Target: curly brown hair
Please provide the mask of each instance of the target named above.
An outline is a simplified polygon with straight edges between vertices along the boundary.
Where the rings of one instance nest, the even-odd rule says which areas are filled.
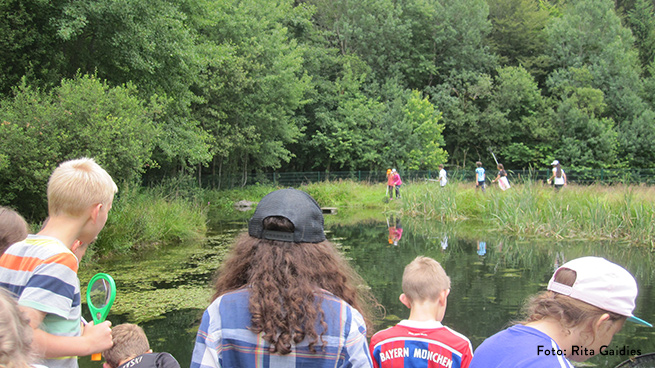
[[[329,292],[342,299],[360,312],[364,318],[370,334],[370,306],[376,302],[361,278],[352,268],[331,242],[325,241],[318,243],[296,243],[254,238],[245,233],[241,235],[218,271],[214,286],[215,291],[212,301],[224,294],[246,286],[250,288],[249,310],[252,316],[250,330],[256,334],[263,333],[263,338],[271,344],[271,352],[282,354],[290,354],[292,344],[308,339],[310,351],[315,352],[315,345],[320,340],[325,345],[322,336],[327,328],[320,302],[321,289]],[[264,229],[293,232],[293,224],[284,217],[269,217],[264,220]],[[315,324],[318,319],[322,331],[316,331]]]

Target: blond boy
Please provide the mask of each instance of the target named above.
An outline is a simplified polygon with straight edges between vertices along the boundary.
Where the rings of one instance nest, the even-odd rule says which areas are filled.
[[[110,175],[92,159],[82,158],[61,163],[54,171],[49,180],[47,191],[49,219],[43,228],[35,235],[30,235],[24,240],[9,247],[0,259],[0,284],[15,295],[21,308],[29,319],[34,332],[33,349],[44,359],[42,363],[50,368],[78,368],[77,356],[84,356],[103,351],[112,346],[111,323],[107,321],[97,325],[82,323],[80,285],[77,273],[80,259],[106,223],[117,188]]]
[[[103,353],[105,360],[102,368],[179,368],[180,366],[174,357],[168,353],[153,353],[149,345],[148,339],[142,328],[134,324],[125,323],[117,326],[112,329],[112,333],[114,345]]]
[[[372,337],[370,347],[374,367],[430,366],[457,367],[467,368],[472,358],[472,350],[470,342],[466,337],[441,324],[446,310],[447,300],[450,290],[450,280],[439,263],[433,259],[427,257],[419,256],[406,266],[403,274],[402,285],[403,292],[400,296],[400,301],[410,309],[410,315],[408,320],[403,320],[396,325],[377,333]]]

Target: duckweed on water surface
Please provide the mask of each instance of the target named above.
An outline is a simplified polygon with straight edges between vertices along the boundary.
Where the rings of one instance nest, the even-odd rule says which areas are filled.
[[[85,300],[87,282],[97,272],[109,273],[115,280],[117,288],[116,299],[111,311],[112,314],[126,315],[130,322],[139,323],[159,318],[165,313],[182,309],[203,309],[207,307],[212,292],[210,283],[212,275],[219,266],[229,249],[236,234],[236,232],[209,237],[205,243],[191,243],[172,246],[155,252],[147,251],[136,254],[125,255],[95,263],[90,262],[81,266],[80,275],[83,299]]]

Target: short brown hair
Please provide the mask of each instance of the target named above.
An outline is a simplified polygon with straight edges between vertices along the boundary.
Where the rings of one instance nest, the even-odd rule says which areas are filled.
[[[111,366],[115,368],[119,366],[122,361],[136,357],[146,353],[150,350],[148,339],[143,329],[137,325],[128,323],[124,323],[112,328],[112,332],[113,346],[109,349],[103,352],[106,362]]]
[[[9,246],[15,243],[23,240],[27,237],[29,229],[27,223],[22,216],[13,210],[2,206],[0,206],[0,255],[2,255]]]
[[[405,267],[402,280],[402,289],[404,294],[412,302],[417,301],[436,300],[442,291],[450,288],[450,279],[440,264],[435,260],[431,258],[422,256],[418,256],[410,263]]]

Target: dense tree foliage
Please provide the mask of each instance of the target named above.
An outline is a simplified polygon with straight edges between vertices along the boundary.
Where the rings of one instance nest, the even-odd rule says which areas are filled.
[[[144,174],[154,178],[187,173],[202,180],[238,176],[241,182],[262,171],[409,169],[432,169],[442,162],[453,167],[471,167],[476,160],[492,165],[491,150],[509,168],[542,167],[555,157],[565,165],[583,168],[653,167],[655,158],[655,12],[654,0],[358,0],[82,0],[78,1],[0,0],[0,101],[0,134],[4,143],[0,150],[0,203],[22,206],[34,215],[42,210],[43,181],[52,168],[63,159],[84,155],[96,156],[120,181],[138,179]]]
[[[85,156],[95,158],[112,176],[128,181],[136,179],[151,162],[151,157],[154,144],[161,132],[152,120],[161,111],[157,104],[145,106],[137,96],[133,85],[110,87],[93,76],[78,76],[71,80],[63,79],[60,86],[48,92],[30,87],[23,83],[16,87],[15,96],[0,103],[0,113],[2,117],[0,135],[0,182],[2,204],[19,207],[26,216],[43,218],[46,212],[45,203],[46,184],[54,166],[64,160]]]

